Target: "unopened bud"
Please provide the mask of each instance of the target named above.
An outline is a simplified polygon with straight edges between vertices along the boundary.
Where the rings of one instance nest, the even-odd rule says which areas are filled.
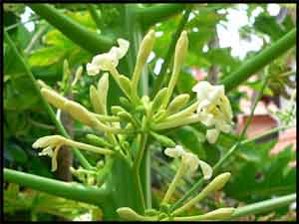
[[[100,100],[97,89],[92,85],[90,87],[90,100],[94,110],[96,113],[103,114],[104,110],[103,105],[102,106]]]
[[[177,112],[178,111],[186,105],[190,97],[189,94],[181,94],[177,96],[171,101],[171,102],[167,109],[167,115],[170,115]]]
[[[97,119],[85,108],[80,104],[76,102],[72,101],[69,100],[69,101],[65,103],[64,108],[73,118],[89,126],[95,126],[97,121]]]
[[[128,207],[120,207],[122,208],[118,208],[116,211],[121,218],[125,220],[136,221],[154,221],[154,219],[153,218],[140,215],[136,212],[130,208]]]
[[[154,30],[150,30],[146,35],[141,42],[137,58],[137,60],[140,64],[144,64],[146,61],[153,48],[155,41],[155,32]]]
[[[123,107],[119,106],[112,106],[111,109],[111,113],[115,115],[116,115],[120,112],[126,112],[126,111]]]
[[[83,72],[83,66],[79,66],[76,71],[74,80],[73,81],[71,85],[73,86],[76,85],[76,84],[81,77]]]
[[[103,113],[105,116],[107,113],[107,100],[109,85],[109,75],[108,73],[104,73],[102,77],[99,79],[97,87],[98,94],[97,94],[100,100],[101,105]]]
[[[68,102],[68,100],[53,90],[46,88],[42,88],[41,91],[42,96],[51,104],[57,108],[63,109],[66,102]]]
[[[203,215],[201,220],[221,220],[226,219],[230,217],[231,217],[235,210],[235,208],[229,207],[227,208],[220,208],[210,212]]]
[[[131,95],[132,89],[132,87],[130,79],[129,80],[126,76],[122,75],[119,75],[119,82],[121,89],[127,93],[127,95]]]
[[[173,70],[177,73],[178,73],[185,58],[186,54],[188,50],[188,39],[187,32],[185,31],[183,31],[180,36],[176,45],[174,59],[174,65]]]
[[[154,112],[158,110],[161,106],[164,100],[167,93],[167,87],[166,87],[162,89],[158,92],[153,100],[152,107],[152,112]]]
[[[102,147],[106,147],[111,148],[112,146],[112,144],[111,144],[102,138],[93,134],[88,134],[87,133],[86,138],[90,144]]]
[[[150,133],[162,146],[167,147],[175,147],[176,143],[171,139],[163,135],[158,134],[154,132],[150,132]]]
[[[222,189],[229,179],[231,175],[229,172],[227,172],[219,175],[210,182],[197,196],[193,198],[184,205],[176,210],[175,210],[173,214],[176,215],[188,209],[194,205],[195,204],[202,200],[210,194],[221,189]]]

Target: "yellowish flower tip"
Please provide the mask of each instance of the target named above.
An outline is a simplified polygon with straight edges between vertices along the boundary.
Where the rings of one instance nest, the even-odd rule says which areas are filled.
[[[213,220],[220,220],[225,219],[231,217],[235,210],[236,209],[232,207],[229,207],[225,208],[220,208],[210,212],[203,215],[204,217],[205,215],[206,219]]]
[[[120,207],[122,208],[118,208],[116,211],[121,218],[127,220],[135,221],[140,220],[140,215],[135,212],[135,211],[128,207]]]
[[[137,64],[139,64],[139,66],[142,66],[146,61],[153,48],[155,41],[155,31],[151,29],[146,35],[141,42],[140,47],[138,54],[137,60]]]
[[[208,187],[207,185],[207,189],[209,189],[209,192],[216,191],[217,191],[223,188],[226,184],[230,178],[231,177],[231,173],[230,172],[226,172],[224,173],[223,173],[214,178],[211,183],[209,183]]]
[[[51,104],[57,108],[63,109],[64,105],[68,100],[53,90],[48,88],[42,88],[41,91],[42,96]]]
[[[75,77],[71,85],[73,86],[76,85],[77,81],[78,82],[82,75],[83,71],[83,66],[79,66],[81,67],[78,67],[77,71],[76,69]]]

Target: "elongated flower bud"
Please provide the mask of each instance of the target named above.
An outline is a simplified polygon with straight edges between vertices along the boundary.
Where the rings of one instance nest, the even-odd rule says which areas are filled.
[[[176,45],[174,59],[173,71],[169,82],[167,95],[164,104],[163,102],[163,107],[164,109],[167,105],[169,101],[175,86],[179,77],[181,67],[185,58],[188,48],[188,41],[187,32],[185,31],[183,31],[180,36]]]
[[[115,115],[116,115],[120,112],[126,112],[126,111],[123,107],[119,106],[112,106],[111,109],[111,113]]]
[[[167,87],[166,87],[162,89],[157,93],[152,102],[152,109],[151,109],[153,113],[158,110],[161,106],[163,102],[167,92]]]
[[[154,217],[143,216],[139,214],[130,208],[128,207],[120,207],[122,208],[118,208],[116,211],[121,218],[125,220],[136,221],[153,221],[158,220],[156,219],[158,218]]]
[[[130,79],[129,80],[126,76],[122,75],[119,75],[119,84],[121,89],[127,93],[127,95],[129,95],[130,96],[132,91],[132,87]]]
[[[200,221],[217,220],[224,220],[231,217],[235,210],[235,208],[229,207],[225,208],[220,208],[202,215],[195,216],[181,217],[176,217],[175,216],[174,221]]]
[[[99,100],[100,101],[101,109],[102,112],[105,116],[107,113],[107,100],[109,85],[109,75],[108,73],[104,73],[102,77],[99,80],[97,88]]]
[[[189,94],[181,94],[177,96],[176,96],[171,102],[168,108],[167,109],[167,114],[169,115],[174,113],[178,111],[186,105],[190,97]]]
[[[92,134],[88,134],[87,133],[86,138],[90,144],[102,147],[106,147],[111,148],[114,146],[108,142],[104,139],[98,136]]]
[[[97,89],[92,85],[90,87],[90,100],[94,110],[97,113],[102,114],[104,113],[103,109],[104,109],[102,105],[101,104]]]
[[[133,90],[135,91],[137,88],[137,87],[141,74],[144,64],[145,64],[148,57],[153,48],[155,40],[155,32],[154,30],[150,30],[141,42],[137,57],[136,62],[136,63],[133,74],[132,79]]]
[[[76,102],[72,101],[69,100],[69,101],[65,103],[64,108],[73,118],[87,125],[92,127],[96,125],[97,121],[96,117],[92,115],[89,111],[80,104]]]
[[[77,82],[78,82],[82,75],[83,71],[83,66],[79,66],[76,71],[74,80],[73,81],[71,85],[74,86],[75,86]]]
[[[176,143],[171,139],[168,137],[164,135],[158,134],[154,132],[150,132],[150,133],[162,146],[169,147],[175,147]]]
[[[41,91],[42,96],[51,104],[57,108],[63,109],[66,102],[68,102],[68,100],[53,90],[46,88],[42,88]]]
[[[222,189],[229,179],[231,175],[229,172],[227,172],[219,175],[210,182],[197,196],[193,198],[184,205],[176,210],[175,210],[173,214],[176,215],[177,215],[182,212],[193,206],[196,202],[197,203],[206,197],[210,194],[221,189]]]

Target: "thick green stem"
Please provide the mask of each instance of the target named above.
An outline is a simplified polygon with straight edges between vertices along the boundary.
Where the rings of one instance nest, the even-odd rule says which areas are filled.
[[[232,216],[232,218],[236,218],[248,215],[251,215],[260,213],[273,210],[277,208],[283,207],[288,205],[291,203],[296,201],[296,193],[288,195],[279,197],[276,198],[263,201],[248,205],[241,207],[236,209]]]
[[[164,58],[165,60],[162,67],[157,79],[156,80],[154,84],[152,95],[153,97],[158,92],[166,81],[167,77],[167,69],[169,66],[170,62],[172,59],[174,54],[175,46],[181,33],[183,30],[188,20],[191,10],[192,9],[188,8],[182,17],[179,24],[178,25],[177,30],[173,33],[171,42],[170,43],[168,50]]]
[[[294,28],[285,35],[280,39],[267,48],[260,52],[260,53],[244,62],[240,68],[220,82],[225,86],[226,93],[239,85],[253,75],[262,68],[267,65],[287,51],[291,48],[296,44],[296,28]]]
[[[28,4],[29,7],[35,12],[56,28],[75,43],[84,49],[94,54],[104,52],[110,49],[114,42],[107,38],[89,30],[77,23],[61,13],[56,9],[48,4]]]
[[[96,24],[98,29],[101,29],[102,25],[101,20],[101,16],[97,11],[97,9],[95,5],[91,4],[87,4],[87,7],[90,14]]]
[[[49,115],[52,121],[57,128],[60,133],[65,137],[70,138],[63,126],[56,118],[56,116],[54,112],[48,103],[43,97],[41,94],[40,89],[28,65],[17,49],[15,45],[11,39],[6,31],[5,30],[4,35],[5,39],[9,44],[16,57],[22,64],[27,75],[32,83],[33,87],[38,95],[42,102],[42,104]],[[80,152],[78,149],[74,149],[74,152],[76,156],[80,162],[85,168],[89,169],[92,167],[82,154]]]
[[[69,199],[79,201],[96,205],[101,205],[105,199],[108,192],[106,189],[93,187],[86,187],[81,184],[77,183],[68,183],[61,181],[51,179],[21,172],[5,168],[4,169],[4,180],[10,182],[34,189],[35,190],[44,192]]]
[[[147,134],[141,134],[138,146],[139,146],[138,152],[136,158],[136,159],[133,165],[133,170],[135,175],[135,179],[137,184],[138,189],[138,193],[141,199],[143,210],[145,210],[146,206],[145,201],[144,188],[142,185],[140,174],[140,169],[142,160],[143,160],[146,148],[147,136]]]
[[[187,6],[186,4],[159,4],[149,7],[145,7],[136,9],[136,12],[139,19],[143,25],[144,28],[148,28],[149,26],[154,25],[154,24],[170,17],[184,10]]]

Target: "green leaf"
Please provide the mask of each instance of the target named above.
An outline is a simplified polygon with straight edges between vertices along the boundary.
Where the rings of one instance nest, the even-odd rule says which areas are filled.
[[[39,49],[35,51],[30,55],[29,60],[29,64],[33,67],[38,67],[47,66],[60,62],[64,57],[66,53],[65,49],[55,46],[53,47],[48,47]]]
[[[242,149],[240,151],[234,159],[234,164],[231,168],[233,174],[231,179],[226,188],[226,192],[229,196],[239,200],[244,200],[248,202],[260,200],[274,196],[282,195],[294,192],[296,189],[296,169],[288,167],[288,163],[295,159],[295,153],[289,146],[277,155],[270,155],[270,151],[273,147],[276,141],[270,141],[272,142],[261,144],[248,144]]]

